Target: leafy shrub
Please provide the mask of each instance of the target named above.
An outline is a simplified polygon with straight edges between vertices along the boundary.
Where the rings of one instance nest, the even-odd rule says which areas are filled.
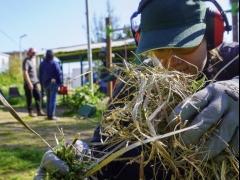
[[[5,72],[0,73],[0,80],[1,86],[0,88],[6,99],[12,106],[24,106],[26,105],[26,101],[24,97],[23,80],[23,76],[20,70],[22,66],[21,67],[21,62],[18,56],[14,55],[15,56],[10,56],[9,63],[9,65],[7,71]],[[23,97],[24,98],[19,98],[9,97],[9,87],[17,87],[20,93]]]
[[[98,91],[99,87],[98,85],[94,84],[93,88],[94,92],[92,95],[90,84],[88,83],[86,83],[86,84],[80,87],[76,88],[74,94],[70,95],[67,99],[66,101],[67,107],[67,114],[70,115],[70,114],[72,115],[76,114],[79,109],[84,105],[86,104],[90,104],[94,106],[96,106],[102,101],[105,96],[104,94]]]
[[[7,100],[9,104],[13,106],[17,105],[21,107],[21,106],[25,105],[25,99],[18,97],[8,97]]]
[[[0,73],[0,78],[1,86],[7,86],[15,84],[23,84],[23,76],[20,70],[21,70],[22,65],[20,60],[18,56],[14,55],[15,56],[10,56],[9,61],[9,65],[7,71],[5,72]]]

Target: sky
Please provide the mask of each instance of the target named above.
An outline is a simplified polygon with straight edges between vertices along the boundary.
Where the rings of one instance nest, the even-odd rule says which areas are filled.
[[[45,49],[63,47],[78,45],[87,43],[87,39],[85,27],[86,27],[86,0],[12,0],[0,0],[0,52],[4,52],[19,51],[20,47],[19,45],[21,40],[21,49],[25,50],[30,47],[34,47],[39,51]],[[120,18],[120,24],[122,27],[130,22],[130,17],[137,8],[140,0],[109,0],[115,10],[114,14]],[[106,5],[106,0],[88,0],[89,4],[89,18],[91,23],[94,12],[98,16],[107,14]],[[230,5],[229,0],[218,0],[218,1],[224,10],[230,9]],[[231,42],[231,34],[226,34],[225,39]],[[229,20],[231,24],[231,17],[228,12]],[[26,34],[26,36],[21,38],[20,37]]]
[[[21,51],[27,50],[30,47],[34,47],[39,52],[48,49],[52,49],[62,47],[74,46],[76,45],[87,44],[86,28],[86,0],[0,0],[0,52],[4,53],[5,52],[19,51],[21,43]],[[120,27],[126,25],[130,24],[130,17],[133,12],[137,10],[140,0],[110,0],[111,5],[113,6],[115,10],[114,14],[120,18]],[[102,15],[103,17],[107,17],[106,2],[108,0],[88,0],[89,6],[89,13],[90,25],[94,14],[98,16]],[[217,0],[224,10],[230,10],[230,5],[229,0]],[[232,41],[232,33],[225,33],[224,37],[225,41],[229,42]],[[228,13],[228,17],[230,24],[232,22],[230,13]],[[209,6],[214,6],[210,3],[208,3]]]
[[[86,0],[12,0],[0,0],[0,52],[19,51],[20,40],[21,38],[21,49],[25,50],[33,46],[39,51],[42,49],[54,48],[78,45],[87,43],[86,31],[83,26],[86,26]],[[131,15],[137,8],[139,0],[109,0],[115,9],[115,14],[120,17],[122,27],[125,24],[129,24]],[[88,0],[89,4],[89,18],[91,22],[94,13],[99,16],[107,14],[106,5],[106,0]],[[20,36],[27,34],[27,36],[20,38]]]

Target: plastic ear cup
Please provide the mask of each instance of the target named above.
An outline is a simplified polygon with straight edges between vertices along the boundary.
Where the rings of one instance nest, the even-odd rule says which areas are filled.
[[[225,29],[224,22],[224,20],[221,14],[217,11],[211,10],[213,9],[208,8],[206,12],[206,34],[205,34],[207,39],[208,47],[209,50],[213,49],[220,45],[223,41],[223,37]]]
[[[214,48],[218,46],[223,42],[223,38],[225,30],[224,21],[222,16],[219,12],[215,12],[214,23]]]
[[[138,44],[140,40],[140,38],[141,28],[140,28],[136,31],[135,38]]]

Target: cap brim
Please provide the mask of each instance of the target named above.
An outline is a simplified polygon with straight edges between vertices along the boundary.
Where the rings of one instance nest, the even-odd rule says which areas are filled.
[[[188,48],[196,46],[200,44],[203,38],[205,33],[206,25],[205,23],[200,23],[198,24],[181,27],[177,27],[165,29],[150,31],[141,31],[141,35],[137,50],[137,54],[141,54],[149,51],[157,49],[170,48]]]

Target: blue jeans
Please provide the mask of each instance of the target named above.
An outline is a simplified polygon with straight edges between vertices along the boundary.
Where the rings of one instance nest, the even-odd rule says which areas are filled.
[[[58,92],[58,84],[54,83],[50,83],[47,87],[44,87],[44,90],[46,94],[47,100],[46,107],[47,111],[47,115],[50,116],[51,116],[55,115],[56,107],[56,103]]]

